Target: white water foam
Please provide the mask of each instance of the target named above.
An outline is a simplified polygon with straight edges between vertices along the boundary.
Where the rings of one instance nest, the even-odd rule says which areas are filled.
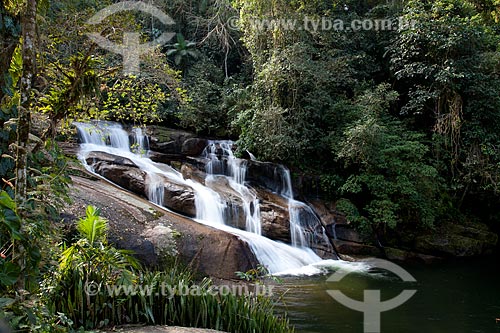
[[[198,222],[233,234],[249,244],[258,261],[268,269],[270,274],[293,275],[312,275],[319,274],[325,271],[325,267],[341,265],[342,261],[336,260],[323,260],[309,248],[302,246],[306,241],[296,241],[295,247],[263,237],[260,230],[260,214],[258,200],[255,194],[244,185],[246,168],[243,161],[230,158],[227,166],[219,158],[213,159],[214,163],[209,168],[218,168],[221,173],[229,175],[231,188],[239,194],[245,203],[245,214],[247,214],[247,231],[234,228],[226,225],[224,219],[224,211],[228,206],[221,198],[219,194],[212,189],[192,180],[185,180],[181,173],[167,165],[154,162],[142,154],[136,154],[129,149],[131,145],[128,133],[117,123],[101,122],[95,124],[75,123],[82,141],[79,157],[82,162],[89,171],[94,171],[87,165],[85,158],[92,152],[102,152],[130,159],[134,163],[142,170],[147,173],[147,195],[149,200],[158,205],[163,205],[163,177],[184,185],[189,186],[195,191],[196,217]],[[289,174],[283,178],[283,194],[293,197],[291,189]],[[134,130],[136,144],[144,149],[146,140],[137,137],[143,135],[142,131]],[[228,141],[222,152],[234,157]],[[212,154],[217,157],[217,151],[209,151],[208,154]],[[212,173],[217,172],[213,169]]]

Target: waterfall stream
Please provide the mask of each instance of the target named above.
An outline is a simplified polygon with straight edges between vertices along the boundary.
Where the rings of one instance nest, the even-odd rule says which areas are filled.
[[[285,167],[276,175],[281,184],[278,193],[287,199],[289,203],[292,246],[263,237],[262,233],[259,200],[254,190],[246,185],[247,161],[235,158],[232,149],[232,141],[211,141],[203,154],[207,160],[205,185],[190,179],[184,179],[181,173],[167,165],[154,162],[147,157],[148,145],[147,139],[141,128],[134,128],[131,135],[118,124],[109,122],[100,122],[95,124],[75,123],[82,143],[79,154],[79,158],[88,170],[93,172],[92,168],[86,164],[86,158],[90,152],[103,152],[129,159],[147,174],[146,183],[146,194],[151,202],[162,206],[164,193],[163,180],[166,178],[176,183],[188,186],[195,191],[196,221],[233,234],[249,244],[258,261],[273,274],[310,275],[320,273],[324,267],[332,264],[332,260],[322,260],[310,247],[315,237],[326,237],[326,235],[317,233],[312,234],[307,230],[315,228],[306,228],[309,224],[320,223],[307,205],[293,199],[290,174]],[[242,209],[245,217],[245,231],[225,224],[237,209]],[[231,195],[241,202],[241,207],[230,207],[221,195]],[[224,185],[229,194],[218,194],[217,189]]]

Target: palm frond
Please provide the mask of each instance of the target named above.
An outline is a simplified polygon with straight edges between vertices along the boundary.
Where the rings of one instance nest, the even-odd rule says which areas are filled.
[[[91,245],[98,241],[104,241],[106,237],[107,225],[107,219],[100,217],[100,211],[96,207],[92,206],[88,206],[86,210],[86,217],[79,220],[77,228],[81,235],[89,241]]]

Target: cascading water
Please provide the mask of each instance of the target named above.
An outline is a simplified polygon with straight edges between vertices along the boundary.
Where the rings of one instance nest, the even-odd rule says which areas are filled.
[[[225,175],[228,179],[228,185],[238,193],[244,204],[244,212],[246,219],[246,231],[254,233],[261,234],[261,225],[259,200],[256,195],[245,183],[248,166],[246,160],[238,159],[233,155],[233,142],[229,141],[210,141],[203,154],[208,161],[206,167],[206,171],[210,180],[216,175]],[[333,251],[330,242],[320,221],[312,209],[304,203],[294,199],[290,173],[288,169],[279,164],[274,170],[274,183],[276,192],[287,199],[290,219],[290,226],[291,242],[293,247],[306,249],[321,247],[331,252]]]
[[[90,152],[103,152],[129,159],[143,171],[147,174],[146,186],[148,199],[157,205],[163,205],[164,193],[163,178],[191,187],[195,193],[196,217],[197,221],[236,235],[241,239],[249,244],[259,262],[268,268],[269,272],[274,274],[282,272],[289,274],[300,272],[307,274],[316,274],[322,270],[318,267],[328,266],[332,261],[323,261],[309,248],[303,246],[308,243],[299,229],[295,230],[294,242],[297,247],[273,241],[260,235],[261,231],[259,201],[254,191],[245,185],[246,161],[235,158],[232,152],[232,143],[228,141],[220,142],[211,142],[205,152],[205,156],[211,160],[207,165],[207,173],[206,186],[192,180],[185,180],[179,172],[167,165],[153,162],[141,151],[146,150],[146,140],[141,129],[133,129],[134,139],[130,140],[128,133],[118,124],[106,122],[93,124],[75,123],[82,143],[79,157],[82,162],[89,170],[93,171],[86,163],[86,158]],[[238,229],[225,225],[225,217],[228,213],[228,204],[211,186],[216,187],[217,177],[227,178],[231,195],[237,196],[242,203],[246,221],[246,231]],[[283,178],[283,190],[282,194],[292,198],[289,174]],[[135,145],[141,149],[134,149]]]
[[[330,242],[320,221],[312,209],[304,203],[294,199],[293,190],[291,183],[290,171],[282,166],[282,171],[280,177],[285,185],[281,194],[288,199],[288,205],[290,217],[290,225],[292,246],[299,247],[313,247],[320,243],[330,248]]]
[[[134,141],[132,145],[132,151],[142,156],[145,156],[149,150],[149,143],[148,138],[144,133],[142,128],[140,127],[134,127],[132,133],[133,131],[134,136],[133,137]]]
[[[206,170],[209,179],[215,175],[223,175],[227,176],[229,180],[228,185],[239,194],[244,203],[244,213],[246,217],[246,231],[261,234],[261,221],[260,216],[259,201],[256,195],[245,185],[245,181],[247,172],[247,161],[235,157],[233,151],[233,142],[229,141],[210,141],[203,154],[209,161],[206,166]],[[293,189],[291,181],[290,171],[282,165],[278,165],[274,170],[274,179],[275,191],[288,200],[288,207],[290,219],[290,226],[291,242],[293,247],[304,248],[313,248],[320,244],[332,251],[329,240],[320,221],[310,207],[304,203],[294,199]]]
[[[233,143],[230,141],[210,141],[203,154],[205,158],[209,160],[206,166],[207,178],[206,182],[209,186],[214,180],[217,175],[227,176],[229,186],[242,201],[243,213],[245,217],[245,230],[251,233],[262,235],[261,227],[260,206],[256,193],[244,184],[245,181],[247,168],[246,161],[235,157],[233,153]],[[237,211],[232,214],[225,214],[230,216],[239,214]]]

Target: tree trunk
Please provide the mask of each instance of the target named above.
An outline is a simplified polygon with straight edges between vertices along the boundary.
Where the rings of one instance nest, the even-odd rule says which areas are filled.
[[[19,35],[16,35],[6,29],[2,29],[0,32],[0,50],[2,50],[0,53],[0,102],[4,97],[4,93],[3,89],[6,85],[5,78],[8,73],[8,68],[9,70],[11,60],[14,53],[15,49],[19,42]],[[0,1],[0,21],[4,22],[7,17],[9,17],[13,19],[15,23],[13,24],[18,24],[19,22],[17,17],[13,17],[7,14],[2,1]]]
[[[21,218],[26,215],[25,206],[27,195],[27,163],[30,127],[31,121],[31,103],[32,89],[36,73],[35,67],[36,61],[35,43],[36,33],[37,0],[27,0],[27,6],[21,17],[21,21],[23,42],[22,48],[23,70],[20,85],[20,104],[18,110],[17,139],[16,172],[15,200],[17,204],[18,212]],[[18,264],[21,269],[21,275],[17,282],[17,290],[24,290],[26,286],[27,251],[21,241],[17,249],[17,260]]]
[[[21,209],[26,199],[27,189],[27,161],[29,137],[31,118],[31,97],[33,84],[36,73],[35,69],[36,55],[35,49],[36,29],[36,18],[37,0],[27,0],[27,6],[21,17],[21,22],[23,42],[22,54],[23,62],[23,71],[20,83],[20,105],[18,111],[17,142],[16,171],[16,202]]]

